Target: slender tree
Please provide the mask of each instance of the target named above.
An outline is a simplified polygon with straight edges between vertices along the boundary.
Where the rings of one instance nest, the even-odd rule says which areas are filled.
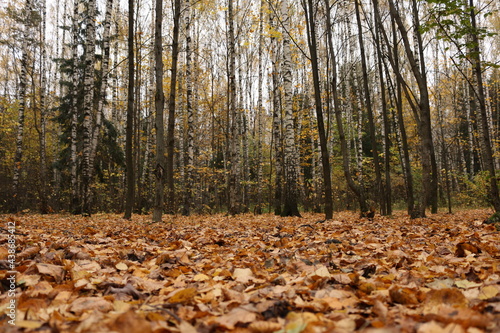
[[[179,51],[179,36],[181,12],[181,0],[174,0],[174,18],[173,27],[171,65],[170,89],[168,105],[167,143],[167,158],[166,165],[167,187],[167,213],[172,214],[175,212],[175,192],[174,173],[175,129],[176,94],[177,80],[178,57]]]
[[[476,95],[479,103],[480,122],[481,130],[481,141],[482,155],[485,167],[489,174],[489,186],[488,190],[489,198],[496,212],[500,212],[500,198],[496,175],[495,164],[493,156],[493,152],[490,135],[486,105],[486,101],[483,83],[482,65],[481,58],[481,54],[479,46],[478,29],[476,21],[476,17],[477,15],[473,0],[469,0],[470,21],[472,32],[470,35],[472,43],[470,55],[472,59],[472,67],[477,87]]]
[[[325,129],[323,113],[323,106],[321,92],[321,86],[318,61],[316,33],[316,18],[314,14],[317,10],[316,6],[314,6],[312,0],[303,1],[303,6],[305,9],[308,39],[308,44],[310,52],[310,59],[312,67],[313,82],[314,88],[315,106],[321,154],[321,158],[323,170],[323,178],[325,199],[325,219],[333,219],[333,214],[332,187],[331,180],[330,157],[329,158],[327,139]]]
[[[241,201],[240,203],[241,190],[239,180],[241,174],[240,169],[240,158],[239,154],[240,144],[239,146],[240,136],[239,117],[241,117],[237,109],[236,96],[236,55],[235,44],[234,15],[233,0],[228,0],[227,22],[228,28],[228,93],[228,126],[230,123],[229,136],[229,142],[228,146],[229,152],[230,168],[228,182],[228,210],[230,214],[237,214],[241,212]]]
[[[283,59],[282,68],[284,95],[284,163],[285,184],[284,191],[284,206],[281,216],[301,216],[298,207],[298,198],[299,194],[298,183],[298,170],[296,152],[295,135],[292,96],[292,71],[290,39],[288,33],[290,30],[289,1],[283,1],[281,5],[282,25],[284,31],[282,36],[283,40]]]
[[[185,39],[186,73],[185,72],[186,87],[186,102],[187,124],[186,150],[185,154],[186,158],[185,168],[184,195],[183,215],[189,215],[191,211],[194,185],[193,172],[194,174],[194,121],[193,98],[192,55],[191,21],[192,17],[192,11],[190,1],[186,0],[185,5],[185,15],[184,13],[186,41]]]
[[[124,219],[131,219],[135,196],[135,169],[133,157],[133,137],[134,129],[133,125],[134,117],[134,81],[135,77],[134,50],[134,0],[129,0],[128,5],[129,12],[128,13],[128,92],[127,106],[126,129],[126,146],[125,150],[126,156],[126,182],[127,186],[126,191],[126,201]]]
[[[163,81],[162,41],[162,30],[163,14],[162,10],[163,4],[163,0],[155,0],[155,19],[154,46],[155,68],[155,119],[156,141],[156,164],[154,173],[156,181],[155,184],[155,191],[152,222],[161,222],[164,205],[164,190],[165,168],[165,159],[164,155],[165,151],[164,130],[164,104]]]
[[[25,118],[26,98],[28,72],[27,74],[28,66],[28,51],[29,17],[32,11],[32,5],[31,0],[26,0],[25,6],[27,15],[24,19],[23,36],[21,43],[22,53],[21,64],[21,68],[19,80],[19,100],[18,117],[16,141],[16,148],[14,156],[14,169],[12,181],[12,197],[13,201],[11,209],[15,213],[19,208],[19,185],[22,167],[23,143]]]

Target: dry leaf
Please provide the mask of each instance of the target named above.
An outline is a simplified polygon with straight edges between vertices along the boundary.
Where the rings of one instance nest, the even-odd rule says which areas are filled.
[[[187,303],[191,301],[197,294],[197,292],[196,288],[187,288],[180,290],[173,295],[169,300],[170,303]]]
[[[240,308],[235,308],[228,313],[220,317],[215,319],[216,323],[225,328],[231,330],[235,328],[235,325],[239,323],[246,324],[254,322],[257,318],[256,313]]]
[[[81,315],[83,312],[88,311],[97,310],[101,312],[108,312],[113,310],[113,304],[101,297],[82,297],[77,299],[72,302],[70,308],[69,306],[69,311],[74,313],[77,315]]]

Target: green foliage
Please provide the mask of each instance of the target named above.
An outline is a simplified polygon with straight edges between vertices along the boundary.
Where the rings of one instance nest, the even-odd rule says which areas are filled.
[[[465,189],[456,193],[455,197],[455,201],[456,205],[460,206],[475,207],[484,207],[489,206],[488,195],[488,191],[489,177],[488,172],[484,171],[478,173],[473,177],[470,180],[467,175],[462,176],[462,182],[465,187]]]
[[[422,32],[435,31],[437,38],[445,40],[456,46],[459,52],[457,56],[460,58],[476,58],[480,55],[473,50],[477,45],[467,36],[476,35],[479,42],[485,38],[494,36],[497,34],[482,27],[478,27],[474,28],[471,23],[471,17],[472,13],[477,13],[476,8],[469,5],[467,1],[461,0],[425,0],[426,3],[430,4],[429,9],[429,19],[421,27]],[[482,12],[482,14],[485,18],[492,15],[495,11],[491,10]],[[485,63],[485,65],[493,67],[498,67],[493,63]]]

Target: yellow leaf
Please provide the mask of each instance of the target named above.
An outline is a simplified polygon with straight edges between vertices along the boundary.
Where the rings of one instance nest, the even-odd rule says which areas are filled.
[[[193,280],[197,282],[201,281],[205,281],[210,279],[211,278],[204,274],[198,274],[194,276]]]
[[[196,288],[189,288],[183,289],[174,294],[169,300],[170,303],[186,303],[193,299],[196,296],[197,292]]]
[[[495,297],[496,296],[499,294],[499,290],[493,285],[483,287],[480,292],[479,299],[484,300]]]
[[[116,263],[115,268],[116,268],[121,271],[125,271],[129,268],[128,267],[125,263],[121,262],[117,264]]]
[[[16,320],[16,326],[21,328],[32,329],[37,329],[41,327],[43,323],[38,321],[30,320]]]

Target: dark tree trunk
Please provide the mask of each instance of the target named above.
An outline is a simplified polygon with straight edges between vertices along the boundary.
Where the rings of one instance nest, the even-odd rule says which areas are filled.
[[[175,122],[176,96],[177,74],[179,47],[179,40],[180,18],[181,15],[180,0],[174,0],[174,19],[172,47],[172,62],[168,111],[167,138],[167,158],[166,165],[167,187],[167,213],[172,215],[175,211],[175,199],[174,176],[174,166]]]
[[[333,219],[333,212],[332,189],[331,178],[330,161],[323,116],[323,110],[321,94],[317,49],[316,34],[315,17],[314,13],[316,10],[313,6],[313,0],[308,0],[307,3],[302,2],[305,9],[308,38],[308,42],[311,59],[314,89],[315,105],[319,138],[320,142],[321,158],[322,163],[325,197],[325,219]]]
[[[165,149],[164,134],[164,104],[163,81],[162,41],[162,29],[163,15],[162,10],[163,4],[163,0],[156,0],[155,7],[155,26],[154,47],[155,69],[155,118],[156,140],[156,166],[154,172],[156,181],[155,186],[155,191],[153,215],[152,220],[155,222],[160,222],[162,218],[164,203],[164,190],[165,168],[165,160],[164,153]]]
[[[134,176],[135,172],[134,168],[133,151],[133,138],[134,130],[133,126],[134,116],[134,39],[134,0],[129,0],[128,4],[129,6],[128,21],[129,19],[128,32],[128,99],[127,106],[126,129],[126,146],[125,150],[126,156],[126,181],[127,185],[126,192],[126,201],[124,219],[131,219],[134,204],[135,188]]]

